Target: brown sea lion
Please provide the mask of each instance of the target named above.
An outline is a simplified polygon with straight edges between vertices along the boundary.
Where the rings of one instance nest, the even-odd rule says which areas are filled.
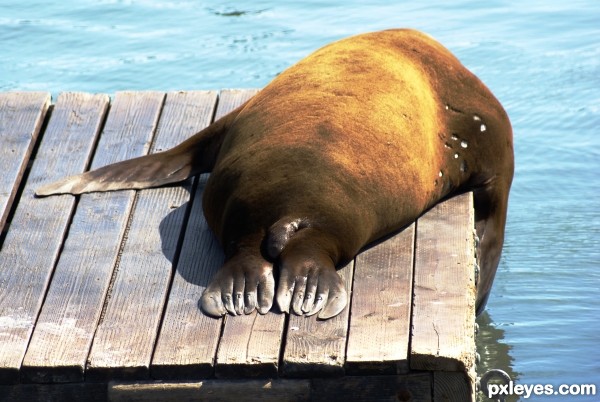
[[[171,150],[103,167],[41,188],[37,195],[147,188],[180,181],[198,173],[212,172],[205,188],[203,203],[206,219],[224,248],[227,260],[202,295],[202,309],[211,316],[270,311],[275,296],[281,311],[329,318],[343,311],[348,296],[335,267],[352,259],[364,246],[407,225],[441,200],[466,191],[474,191],[481,271],[478,286],[478,312],[485,306],[503,246],[508,197],[514,169],[511,124],[502,106],[481,81],[466,69],[448,50],[427,35],[411,30],[389,30],[355,36],[329,44],[287,69],[248,102]],[[274,264],[280,269],[277,290],[275,295]]]

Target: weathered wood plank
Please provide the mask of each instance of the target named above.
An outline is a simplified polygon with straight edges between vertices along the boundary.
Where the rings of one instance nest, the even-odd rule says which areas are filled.
[[[254,313],[250,315],[226,318],[215,364],[215,376],[220,377],[272,377],[277,376],[280,347],[286,315],[270,312],[265,315]],[[230,105],[227,109],[239,105],[254,95],[258,91],[224,91],[220,96],[220,105]]]
[[[414,370],[436,370],[468,372],[474,364],[475,354],[474,332],[475,310],[474,255],[474,219],[472,207],[472,194],[468,193],[454,198],[436,206],[417,221],[416,248],[414,282],[413,319],[411,338],[410,368]]]
[[[218,401],[338,401],[342,400],[355,401],[409,401],[430,402],[432,393],[431,373],[414,373],[405,375],[367,376],[351,376],[340,378],[319,378],[296,380],[281,379],[271,380],[209,380],[193,383],[144,382],[140,383],[111,383],[108,390],[109,400],[114,402],[123,401],[133,402],[152,401]]]
[[[249,315],[233,317],[226,317],[225,326],[218,350],[215,372],[216,377],[243,377],[247,378],[260,377],[277,377],[278,373],[280,349],[286,315],[272,312],[260,316],[256,311]]]
[[[35,144],[46,114],[50,104],[50,94],[41,92],[5,92],[0,94],[0,169],[1,173],[0,178],[0,234],[2,232],[26,167],[32,150]]]
[[[204,219],[201,202],[194,202],[192,206],[181,251],[168,300],[167,306],[151,365],[151,377],[159,379],[175,379],[184,378],[193,379],[211,377],[214,356],[221,329],[222,319],[213,319],[202,314],[198,302],[210,278],[223,261],[221,248]],[[195,198],[200,201],[202,189],[206,182],[206,176],[201,176]]]
[[[325,402],[334,401],[407,401],[430,402],[432,393],[431,374],[425,372],[401,375],[357,376],[347,376],[340,378],[333,378],[325,379],[315,378],[311,380],[312,386],[311,401],[321,401]]]
[[[70,383],[68,384],[22,384],[7,386],[0,386],[0,402],[66,402],[106,402],[108,396],[107,383]]]
[[[83,380],[85,366],[92,340],[115,265],[135,193],[133,190],[120,192],[85,194],[81,196],[39,318],[23,363],[21,375],[24,381],[39,382],[74,382]],[[161,110],[164,94],[152,92],[138,93],[117,93],[95,153],[92,168],[145,154],[148,150]]]
[[[222,327],[223,319],[215,319],[204,315],[199,308],[198,302],[209,281],[223,262],[224,258],[221,247],[208,226],[204,217],[201,202],[207,175],[201,175],[192,203],[191,210],[180,255],[172,285],[166,310],[151,367],[151,374],[153,378],[167,379],[182,378],[197,379],[212,376],[217,346]],[[243,91],[224,92],[219,101],[216,115],[217,119],[241,104],[247,97]]]
[[[346,362],[347,372],[352,374],[361,373],[398,374],[408,372],[408,348],[410,328],[410,315],[412,300],[412,279],[415,224],[413,224],[391,238],[357,255],[354,279],[352,305]]]
[[[340,376],[344,374],[345,355],[349,320],[349,305],[338,315],[326,320],[318,320],[316,315],[308,317],[291,314],[289,316],[283,360],[282,375],[286,377],[307,377],[330,376]],[[354,267],[354,260],[338,270],[347,291],[351,291]]]
[[[172,275],[172,263],[177,257],[179,243],[191,193],[192,181],[188,180],[181,186],[158,188],[139,191],[127,234],[102,317],[95,335],[87,366],[86,379],[94,381],[113,379],[140,379],[149,378],[149,367]],[[217,96],[216,91],[168,93],[152,148],[150,153],[171,148],[209,124],[212,118]]]
[[[336,398],[359,400],[432,400],[468,400],[473,394],[467,373],[473,370],[474,272],[472,195],[466,195],[450,200],[429,212],[412,227],[357,256],[355,282],[353,264],[340,271],[349,290],[353,285],[352,321],[348,330],[348,309],[332,320],[289,316],[281,374],[288,377],[308,377],[312,380],[247,380],[257,376],[277,376],[285,315],[268,313],[217,320],[203,316],[198,305],[200,295],[224,257],[202,214],[201,198],[206,176],[202,177],[190,203],[191,180],[183,186],[140,191],[82,196],[70,228],[68,223],[77,199],[66,195],[34,200],[32,191],[41,185],[84,169],[106,112],[108,97],[79,94],[62,94],[55,108],[0,253],[0,382],[17,382],[20,366],[22,381],[82,381],[87,358],[86,380],[165,378],[181,380],[211,376],[245,377],[245,381],[211,380],[196,384],[111,384],[109,394],[118,400],[152,400],[159,396],[202,400],[222,395],[224,400],[320,400]],[[208,123],[214,101],[201,100],[207,93],[171,93],[162,109],[163,94],[118,94],[97,150],[93,167],[144,153],[161,115],[152,151],[169,148]],[[0,401],[7,396],[35,400],[46,389],[48,399],[85,398],[91,389],[107,396],[105,384],[77,384],[0,386]],[[346,374],[393,374],[406,372],[411,286],[411,246],[416,242],[410,362],[411,370],[437,370],[433,373],[362,377],[320,378]],[[255,91],[224,91],[220,96],[216,119],[246,100]],[[47,288],[49,292],[34,332],[34,324]],[[69,232],[60,260],[57,252],[68,228]],[[139,135],[146,138],[120,147],[120,141],[129,141]],[[154,347],[163,310],[165,315],[155,351]],[[192,211],[187,230],[183,221],[187,211]],[[185,243],[178,257],[177,243]],[[175,274],[171,263],[179,261]]]
[[[88,163],[94,143],[104,120],[109,101],[108,96],[66,93],[59,96],[44,134],[22,195],[0,253],[0,382],[16,382],[24,355],[50,279],[75,202],[74,197],[66,195],[35,199],[34,191],[39,187],[66,176],[82,172]]]
[[[461,402],[475,401],[474,395],[472,387],[473,385],[466,374],[461,372],[449,372],[437,371],[433,373],[434,380],[433,385],[434,401]]]
[[[310,400],[310,381],[282,380],[210,380],[196,383],[135,383],[127,384],[111,383],[108,390],[109,400],[113,402],[124,402],[161,401],[166,402],[197,401],[226,402],[253,401],[294,402]]]

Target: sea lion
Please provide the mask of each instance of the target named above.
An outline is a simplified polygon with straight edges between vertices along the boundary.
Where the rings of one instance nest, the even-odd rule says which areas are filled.
[[[121,162],[63,180],[38,190],[38,195],[148,188],[179,181],[203,172],[212,172],[204,192],[203,205],[206,219],[223,246],[227,259],[206,289],[201,300],[202,309],[211,316],[270,311],[275,297],[281,311],[327,318],[337,315],[347,304],[347,294],[335,268],[351,259],[365,246],[408,225],[440,201],[466,191],[474,191],[478,248],[481,270],[478,283],[477,309],[480,313],[487,299],[502,250],[509,192],[514,166],[511,126],[507,114],[488,88],[431,36],[412,30],[388,30],[350,37],[325,46],[280,74],[245,104],[169,151]],[[275,294],[274,265],[280,270]]]

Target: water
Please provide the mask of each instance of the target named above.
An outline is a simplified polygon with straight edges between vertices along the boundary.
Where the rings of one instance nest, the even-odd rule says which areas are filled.
[[[113,92],[126,89],[183,90],[262,87],[287,66],[328,42],[352,34],[394,27],[411,27],[427,31],[447,46],[492,89],[510,114],[515,134],[516,174],[511,194],[506,246],[487,311],[480,319],[479,351],[482,355],[481,370],[492,367],[503,368],[521,384],[600,384],[600,272],[600,5],[596,0],[560,2],[544,1],[439,1],[398,4],[375,0],[366,5],[354,0],[337,1],[329,0],[286,3],[278,1],[201,2],[193,1],[79,1],[46,2],[30,0],[3,0],[0,11],[0,90],[48,90],[55,95],[63,91]],[[593,401],[600,397],[534,396],[528,400]]]

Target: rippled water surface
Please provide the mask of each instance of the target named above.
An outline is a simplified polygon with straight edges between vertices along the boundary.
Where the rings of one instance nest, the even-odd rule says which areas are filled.
[[[596,1],[455,1],[407,2],[309,1],[288,3],[279,1],[72,1],[3,0],[0,10],[0,90],[13,90],[82,91],[111,93],[127,89],[181,90],[262,87],[278,73],[313,50],[333,40],[353,34],[392,27],[412,27],[427,31],[448,47],[491,88],[507,109],[515,131],[516,173],[511,196],[506,245],[488,309],[480,319],[479,349],[482,356],[482,368],[497,367],[509,371],[521,384],[565,384],[600,383],[600,177],[600,4]],[[594,401],[600,397],[536,397],[529,400]]]

